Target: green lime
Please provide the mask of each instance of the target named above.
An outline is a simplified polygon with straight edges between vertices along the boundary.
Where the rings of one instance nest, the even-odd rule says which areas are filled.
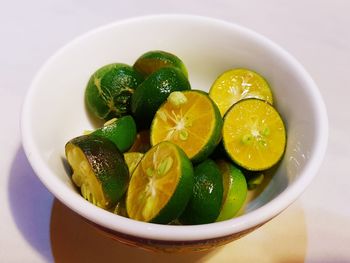
[[[132,112],[136,120],[138,125],[142,127],[149,127],[154,116],[154,115],[159,107],[167,98],[171,92],[175,91],[190,90],[190,83],[186,77],[179,69],[171,67],[164,67],[151,74],[137,89],[132,96],[131,105]]]
[[[248,98],[258,98],[267,101],[272,104],[273,100],[271,90],[268,83],[262,76],[255,72],[247,69],[238,68],[229,70],[220,75],[215,81],[210,89],[209,94],[211,98],[215,101],[219,108],[222,116],[226,113],[229,108],[235,103],[240,100]]]
[[[145,53],[139,57],[136,61],[133,66],[136,71],[137,71],[145,77],[149,76],[151,74],[159,69],[163,67],[175,67],[181,70],[184,75],[188,78],[188,73],[186,68],[184,64],[180,58],[175,55],[171,53],[159,50],[150,51]]]
[[[128,115],[120,118],[114,118],[106,122],[103,127],[100,128],[91,133],[91,134],[104,137],[111,140],[118,147],[121,152],[127,151],[133,144],[136,138],[137,131],[136,130],[136,124],[132,116]]]
[[[85,99],[87,107],[94,115],[101,119],[110,119],[114,117],[120,117],[124,115],[130,114],[130,104],[131,96],[136,88],[140,85],[144,78],[130,66],[120,63],[114,63],[102,67],[95,72],[90,78],[85,91]]]
[[[128,216],[132,219],[142,221],[167,224],[177,218],[183,211],[192,193],[193,181],[193,168],[190,161],[181,148],[170,142],[162,142],[151,148],[144,156],[139,164],[134,171],[130,180],[129,187],[127,192],[126,207]]]
[[[221,221],[233,218],[238,212],[242,207],[246,199],[247,193],[247,184],[246,179],[244,175],[240,169],[231,163],[223,160],[218,160],[216,162],[222,174],[223,180],[223,199],[221,211],[216,221]]]
[[[265,170],[273,166],[281,159],[285,149],[286,143],[286,130],[282,118],[274,107],[267,102],[259,99],[246,99],[238,102],[231,107],[224,117],[223,132],[223,144],[228,155],[235,163],[244,168],[251,171],[258,171]]]
[[[89,135],[83,135],[70,140],[65,147],[65,152],[67,160],[73,171],[72,179],[75,185],[80,188],[81,193],[83,197],[92,203],[102,208],[107,209],[115,206],[118,200],[123,196],[127,189],[129,178],[128,168],[125,162],[123,155],[112,141],[99,136]]]
[[[210,159],[208,159],[194,167],[194,180],[193,193],[191,198],[185,210],[179,219],[181,223],[188,224],[203,224],[215,222],[215,221],[219,215],[221,209],[223,196],[223,182],[222,175],[218,167],[214,161]]]
[[[207,158],[214,150],[221,138],[222,120],[219,110],[215,104],[205,92],[196,90],[188,91],[175,91],[170,94],[166,102],[164,102],[158,110],[152,122],[151,129],[151,144],[154,145],[162,141],[170,141],[181,147],[190,159],[194,162],[199,162]]]

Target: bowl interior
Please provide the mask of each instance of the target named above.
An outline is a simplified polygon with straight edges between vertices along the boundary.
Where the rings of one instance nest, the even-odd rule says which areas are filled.
[[[279,196],[303,176],[318,146],[320,139],[320,99],[312,81],[297,62],[279,47],[268,40],[250,31],[238,26],[206,18],[182,16],[161,16],[130,20],[113,24],[100,28],[77,39],[60,50],[48,61],[36,77],[26,99],[23,116],[23,132],[24,144],[28,157],[40,179],[61,201],[84,216],[109,228],[119,228],[101,218],[108,217],[106,212],[88,205],[75,190],[68,176],[63,163],[65,143],[72,138],[79,135],[84,131],[96,127],[85,108],[84,101],[84,90],[90,75],[98,68],[108,63],[121,62],[132,65],[139,55],[147,51],[159,49],[171,52],[181,57],[188,69],[190,81],[193,89],[200,89],[208,91],[215,78],[225,70],[237,67],[245,67],[261,73],[269,82],[273,91],[275,104],[286,123],[288,136],[287,149],[283,160],[268,186],[261,195],[249,204],[246,217]],[[231,221],[231,226],[240,223],[242,216]],[[81,211],[85,205],[88,210],[95,209],[96,217],[93,213]],[[287,202],[274,210],[275,215],[287,205]],[[117,217],[117,220],[130,220]],[[65,193],[69,193],[69,201]],[[294,195],[288,202],[296,198]]]

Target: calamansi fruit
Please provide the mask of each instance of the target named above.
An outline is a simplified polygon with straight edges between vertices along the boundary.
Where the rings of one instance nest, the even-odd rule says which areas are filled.
[[[107,209],[113,207],[126,191],[129,179],[129,172],[123,156],[115,144],[111,141],[103,137],[91,135],[83,135],[70,140],[65,147],[65,152],[67,160],[73,171],[72,180],[76,186],[80,188],[83,197],[92,203],[102,208]]]
[[[143,80],[142,76],[130,66],[122,63],[115,63],[113,64],[105,65],[92,74],[86,87],[85,94],[85,101],[89,111],[98,118],[107,120],[116,117],[120,117],[131,113],[130,104],[131,96]]]
[[[93,135],[101,136],[106,138],[112,141],[118,147],[121,152],[127,151],[133,144],[136,138],[137,133],[136,128],[136,124],[132,116],[128,115],[120,118],[114,118],[106,122],[103,127],[100,128],[91,133]]]
[[[184,75],[188,78],[188,73],[186,68],[183,62],[180,58],[173,54],[165,51],[157,50],[152,50],[154,51],[149,51],[141,55],[136,61],[133,66],[136,71],[137,71],[145,77],[147,77],[154,72],[163,67],[175,67],[181,70]]]
[[[223,184],[222,175],[218,167],[214,161],[210,159],[206,159],[206,160],[194,167],[194,184],[192,196],[184,212],[180,218],[180,222],[186,224],[203,224],[215,222],[215,221],[219,215],[221,209],[223,196]]]
[[[146,222],[163,223],[168,223],[177,218],[183,211],[192,193],[193,183],[193,168],[191,162],[183,151],[176,145],[170,142],[161,142],[150,149],[144,156],[141,161],[137,166],[132,175],[127,193],[126,206],[128,216],[132,219]]]
[[[170,141],[176,144],[182,148],[190,159],[194,162],[200,162],[209,156],[213,151],[219,142],[221,138],[222,119],[216,105],[204,91],[192,90],[190,91],[174,92],[170,94],[167,100],[158,110],[153,120],[151,127],[151,144],[154,145],[162,141]]]
[[[276,164],[281,158],[284,152],[286,144],[286,132],[283,120],[277,111],[272,105],[265,101],[257,99],[245,99],[233,105],[224,117],[223,134],[223,144],[228,155],[233,161],[247,170],[254,171],[266,170]]]
[[[221,221],[230,219],[234,217],[239,211],[242,207],[246,199],[247,193],[248,192],[246,179],[244,175],[240,169],[236,166],[230,162],[223,160],[217,160],[216,162],[222,175],[223,181],[223,198],[221,210],[219,215],[216,221]]]
[[[159,107],[167,98],[171,92],[175,91],[190,90],[190,84],[188,80],[184,74],[178,69],[173,67],[172,67],[165,67],[161,68],[150,75],[136,90],[132,96],[131,105],[132,113],[136,120],[139,128],[148,128],[156,112]]]
[[[233,104],[242,99],[251,98],[258,98],[267,101],[272,104],[273,100],[271,90],[269,85],[265,79],[259,74],[249,69],[238,68],[236,69],[231,69],[225,72],[218,77],[212,85],[209,92],[210,97],[213,99],[218,106],[222,116],[226,113],[226,112]]]

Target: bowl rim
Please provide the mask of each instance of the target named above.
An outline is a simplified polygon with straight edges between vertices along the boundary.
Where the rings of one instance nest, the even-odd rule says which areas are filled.
[[[317,86],[311,77],[297,60],[284,49],[266,37],[252,30],[237,24],[219,19],[197,15],[181,14],[157,14],[130,18],[113,22],[93,29],[77,37],[56,51],[44,64],[36,74],[26,94],[21,113],[21,130],[22,142],[25,153],[37,177],[54,196],[71,209],[89,220],[109,229],[129,235],[149,239],[170,241],[193,240],[202,240],[221,237],[247,230],[268,221],[280,213],[295,201],[304,191],[315,176],[322,162],[326,151],[328,139],[328,119],[325,105]],[[209,224],[185,226],[163,225],[137,221],[119,216],[99,208],[80,198],[60,180],[53,173],[46,165],[45,161],[41,158],[38,150],[35,146],[31,126],[31,103],[38,83],[48,67],[63,53],[72,46],[100,32],[116,27],[121,27],[128,24],[150,21],[179,20],[216,24],[240,32],[253,38],[258,42],[273,49],[288,61],[309,86],[309,91],[313,97],[313,101],[316,114],[317,133],[313,154],[298,178],[288,187],[288,191],[284,191],[265,205],[239,217],[224,221]]]

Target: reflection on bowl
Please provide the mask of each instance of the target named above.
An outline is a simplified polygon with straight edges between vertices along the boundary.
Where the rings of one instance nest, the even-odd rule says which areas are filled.
[[[55,261],[60,262],[106,262],[112,259],[116,259],[121,262],[148,262],[152,263],[165,262],[223,262],[254,262],[258,258],[260,262],[304,262],[306,254],[307,242],[307,231],[304,213],[300,202],[295,202],[289,209],[273,220],[246,237],[226,245],[220,249],[201,251],[186,251],[179,253],[154,253],[154,248],[148,249],[144,249],[145,243],[140,244],[142,249],[138,246],[137,248],[119,242],[115,242],[115,236],[95,227],[56,199],[53,205],[51,219],[51,242],[52,252]],[[278,243],[278,250],[275,248]]]
[[[327,143],[328,129],[326,110],[319,92],[314,82],[301,65],[284,50],[264,37],[238,25],[203,17],[182,15],[161,15],[133,19],[110,24],[92,31],[76,39],[57,52],[43,67],[37,75],[30,88],[23,107],[22,120],[22,133],[24,149],[33,168],[41,181],[60,201],[80,215],[117,239],[133,245],[165,250],[200,250],[218,246],[247,234],[273,218],[289,206],[305,189],[316,174],[324,155]],[[93,124],[84,106],[84,89],[90,74],[101,66],[113,62],[124,62],[132,64],[138,56],[146,51],[155,49],[166,50],[182,58],[187,67],[192,88],[207,90],[219,74],[230,68],[241,67],[249,68],[262,74],[270,83],[276,102],[276,106],[286,123],[288,138],[287,148],[283,159],[266,188],[248,204],[247,212],[230,220],[206,225],[186,226],[162,225],[140,222],[118,216],[97,207],[84,200],[76,190],[68,177],[62,161],[65,143],[83,130],[93,128]]]

